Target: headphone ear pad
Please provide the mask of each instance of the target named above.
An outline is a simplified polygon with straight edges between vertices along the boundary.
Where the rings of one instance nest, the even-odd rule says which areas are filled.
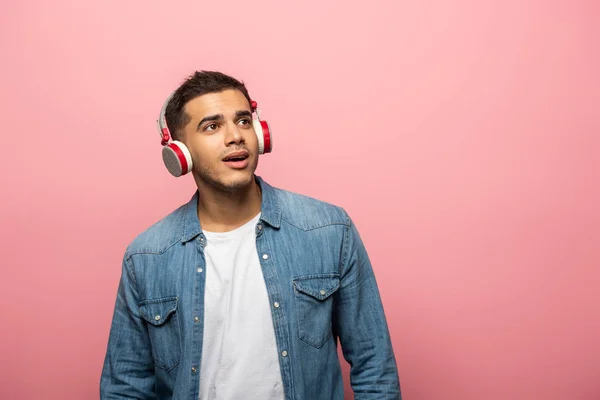
[[[191,171],[193,164],[191,155],[187,147],[181,142],[177,141],[173,141],[162,147],[162,155],[163,161],[166,167],[171,174],[176,177],[182,176]]]
[[[259,154],[271,153],[273,145],[272,135],[269,124],[265,121],[254,119],[253,122],[254,129],[257,135],[259,148]]]

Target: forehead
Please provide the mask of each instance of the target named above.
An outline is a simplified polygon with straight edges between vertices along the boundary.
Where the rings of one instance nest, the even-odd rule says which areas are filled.
[[[247,98],[238,90],[230,89],[224,91],[205,94],[197,97],[189,101],[184,108],[185,113],[193,120],[199,120],[207,116],[222,114],[226,117],[229,115],[234,115],[238,111],[244,110],[251,111]]]

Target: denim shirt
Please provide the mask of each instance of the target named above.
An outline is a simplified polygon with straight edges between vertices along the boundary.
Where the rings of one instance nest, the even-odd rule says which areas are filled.
[[[283,386],[286,400],[343,400],[344,390],[337,345],[339,341],[344,357],[351,366],[351,383],[356,399],[400,399],[400,388],[395,357],[377,285],[366,250],[351,219],[342,208],[273,187],[257,176],[262,192],[261,217],[255,228],[257,249],[270,303]],[[206,242],[197,215],[198,191],[191,200],[137,236],[125,251],[114,312],[100,384],[101,399],[198,399],[203,338],[205,271],[204,247]]]

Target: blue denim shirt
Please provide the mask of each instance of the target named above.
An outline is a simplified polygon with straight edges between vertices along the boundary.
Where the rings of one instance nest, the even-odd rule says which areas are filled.
[[[269,297],[286,400],[343,400],[343,383],[337,347],[339,341],[344,357],[351,366],[351,383],[356,399],[400,399],[400,388],[395,358],[377,285],[367,253],[352,221],[343,209],[317,200],[272,187],[256,176],[262,190],[261,218],[256,227],[256,245]],[[101,399],[176,399],[197,400],[199,391],[203,335],[205,272],[204,246],[206,242],[197,215],[198,191],[190,201],[142,233],[128,246],[123,259],[122,271],[101,379],[100,391]]]

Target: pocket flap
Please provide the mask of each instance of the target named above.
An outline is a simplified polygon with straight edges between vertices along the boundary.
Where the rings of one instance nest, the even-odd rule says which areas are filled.
[[[340,286],[340,280],[338,274],[326,274],[322,275],[313,275],[295,278],[293,282],[295,289],[298,291],[320,300],[324,300],[336,291]]]
[[[157,326],[165,323],[168,319],[177,309],[178,297],[167,297],[169,298],[154,299],[142,301],[139,308],[141,317],[149,323]]]

